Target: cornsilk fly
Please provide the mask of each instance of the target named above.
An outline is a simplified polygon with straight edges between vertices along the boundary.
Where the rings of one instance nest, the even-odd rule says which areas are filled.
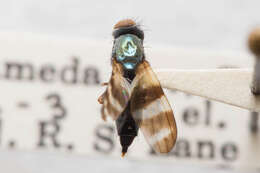
[[[156,76],[145,57],[143,45],[144,33],[134,21],[130,19],[126,19],[118,22],[114,27],[113,35],[114,39],[111,62],[112,64],[112,74],[109,82],[103,84],[107,86],[106,91],[99,97],[98,101],[102,104],[101,113],[104,120],[109,116],[116,121],[117,130],[122,148],[122,156],[124,156],[128,148],[131,144],[138,133],[138,129],[140,128],[146,140],[157,153],[167,153],[171,151],[175,143],[177,135],[177,131],[173,112],[167,99]]]

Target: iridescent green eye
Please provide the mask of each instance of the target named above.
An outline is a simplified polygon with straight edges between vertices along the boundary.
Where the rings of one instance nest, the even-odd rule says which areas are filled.
[[[141,62],[141,61],[143,57],[143,48],[141,38],[140,40],[137,36],[130,34],[125,34],[127,35],[123,35],[116,39],[115,44],[115,46],[116,60],[120,63],[127,69],[134,69],[139,62]]]

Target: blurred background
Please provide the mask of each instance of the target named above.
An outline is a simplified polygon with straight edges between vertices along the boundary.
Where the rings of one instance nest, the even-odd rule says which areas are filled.
[[[244,0],[232,1],[218,0],[220,1],[211,1],[199,0],[192,2],[178,0],[161,2],[157,1],[150,2],[144,1],[121,1],[117,0],[112,2],[104,1],[97,1],[93,2],[76,0],[72,1],[67,0],[63,1],[58,0],[48,1],[39,1],[25,0],[19,1],[15,0],[11,0],[7,2],[1,2],[1,25],[0,23],[1,30],[10,31],[22,31],[42,33],[72,37],[102,39],[111,39],[111,33],[112,27],[118,20],[126,18],[132,18],[141,23],[146,34],[146,42],[150,44],[155,43],[167,44],[177,46],[187,46],[207,48],[217,50],[229,49],[241,51],[245,49],[245,42],[248,32],[259,23],[258,0],[253,0],[249,2]]]
[[[110,59],[112,44],[112,31],[113,25],[122,19],[128,18],[135,19],[141,26],[145,33],[145,50],[149,61],[154,69],[161,68],[198,69],[213,68],[251,68],[254,60],[247,47],[247,41],[250,31],[260,24],[259,0],[226,0],[210,1],[202,0],[190,1],[186,0],[144,1],[130,0],[118,1],[47,0],[43,1],[23,0],[0,1],[0,147],[0,171],[8,173],[55,172],[112,172],[158,172],[162,170],[172,172],[259,172],[260,152],[259,146],[260,140],[258,129],[259,122],[253,119],[257,114],[235,107],[174,91],[165,91],[174,110],[179,134],[176,146],[168,156],[158,156],[153,153],[146,143],[141,134],[130,147],[128,155],[123,159],[121,158],[119,140],[116,134],[115,126],[112,121],[105,123],[100,116],[100,106],[97,102],[97,98],[106,89],[100,87],[100,83],[108,80],[111,72]]]

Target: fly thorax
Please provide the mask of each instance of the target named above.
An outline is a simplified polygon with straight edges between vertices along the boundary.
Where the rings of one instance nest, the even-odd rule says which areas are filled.
[[[143,58],[143,49],[142,40],[140,39],[136,36],[132,34],[126,34],[124,35],[119,36],[121,37],[116,38],[113,49],[113,53],[116,60],[118,62],[123,65],[124,70],[128,71],[135,70],[135,69],[140,62],[142,62]]]

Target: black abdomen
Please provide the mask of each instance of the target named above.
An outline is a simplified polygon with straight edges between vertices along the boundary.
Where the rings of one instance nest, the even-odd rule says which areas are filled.
[[[138,132],[138,127],[136,123],[131,114],[130,109],[130,103],[128,103],[128,105],[124,111],[118,118],[116,121],[116,123],[118,134],[120,137],[120,143],[122,147],[122,153],[126,153],[128,148],[132,143],[135,137],[137,136]]]
[[[139,127],[137,125],[131,114],[131,106],[129,101],[128,104],[124,111],[122,113],[118,118],[116,121],[116,125],[118,134],[120,138],[120,143],[122,147],[122,154],[124,154],[126,153],[128,148],[132,143],[135,137],[137,136]],[[126,78],[131,82],[135,76],[135,72],[133,71],[125,71],[124,76]]]

